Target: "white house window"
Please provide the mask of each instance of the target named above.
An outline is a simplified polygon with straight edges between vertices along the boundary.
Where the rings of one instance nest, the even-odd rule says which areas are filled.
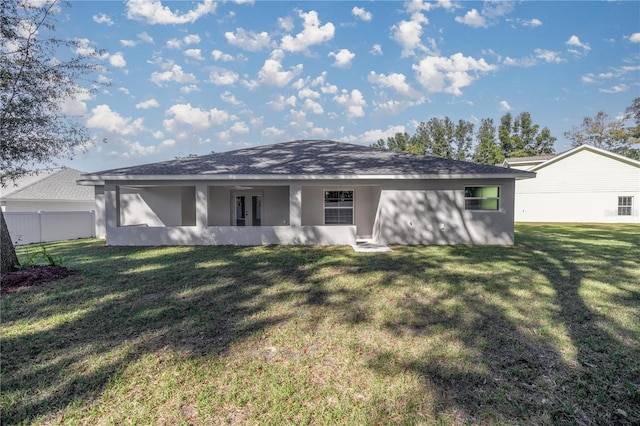
[[[465,210],[473,210],[496,211],[500,208],[500,186],[465,186]]]
[[[325,225],[352,225],[353,223],[354,190],[326,190],[324,193],[324,221]]]
[[[632,209],[633,197],[631,196],[619,196],[618,199],[618,215],[621,216],[628,216],[632,215]]]

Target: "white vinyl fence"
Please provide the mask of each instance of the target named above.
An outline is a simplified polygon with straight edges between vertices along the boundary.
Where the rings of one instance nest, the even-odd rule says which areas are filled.
[[[63,211],[55,212],[51,211],[29,212],[3,212],[12,241],[17,245],[83,238],[90,238],[95,237],[95,211]]]

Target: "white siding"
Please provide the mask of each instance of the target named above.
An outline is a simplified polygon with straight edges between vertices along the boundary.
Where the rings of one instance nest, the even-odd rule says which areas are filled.
[[[597,152],[584,149],[538,169],[536,178],[516,182],[515,220],[525,222],[581,222],[640,223],[640,168],[636,166]],[[633,196],[632,216],[618,216],[618,196]]]
[[[26,244],[84,238],[90,238],[95,236],[95,212],[91,211],[78,211],[74,212],[8,212],[4,213],[7,225],[12,241],[16,244]]]

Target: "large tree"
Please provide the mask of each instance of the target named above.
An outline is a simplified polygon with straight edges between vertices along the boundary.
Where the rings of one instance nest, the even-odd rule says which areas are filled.
[[[478,163],[492,165],[496,165],[502,163],[505,158],[496,140],[496,129],[493,123],[493,119],[482,119],[476,135],[477,143],[473,156],[472,161]]]
[[[0,184],[4,187],[11,184],[19,177],[31,173],[37,165],[50,164],[56,158],[71,155],[76,147],[89,140],[89,133],[80,118],[66,115],[63,108],[64,102],[86,91],[86,85],[81,84],[81,79],[99,69],[93,60],[102,54],[83,45],[79,40],[64,40],[55,37],[56,17],[63,5],[59,0],[53,0],[37,2],[25,0],[3,0],[0,5]],[[14,247],[2,216],[2,259],[1,272],[7,272],[17,264]]]
[[[640,108],[640,102],[637,98],[631,106],[626,109],[626,116],[619,119],[611,119],[605,112],[601,111],[597,112],[593,117],[585,116],[580,127],[574,126],[568,131],[564,133],[565,137],[571,141],[571,146],[575,147],[586,144],[632,158],[640,159],[640,149],[633,147],[638,139],[638,129],[640,126]],[[626,127],[625,124],[628,119],[634,120],[636,126]]]
[[[544,154],[553,154],[556,138],[551,135],[550,130],[546,127],[540,129],[540,125],[534,124],[529,112],[523,112],[513,118],[510,113],[506,113],[501,119],[499,130],[499,137],[501,144],[502,154],[506,157],[519,157],[532,156]]]

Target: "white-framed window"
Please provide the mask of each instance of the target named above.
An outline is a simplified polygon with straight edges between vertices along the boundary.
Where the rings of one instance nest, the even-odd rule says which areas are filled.
[[[464,191],[465,210],[497,211],[500,210],[500,186],[465,186]]]
[[[618,215],[621,216],[628,216],[632,215],[633,196],[619,196],[618,199]]]
[[[354,221],[354,190],[324,190],[324,225],[353,225]]]

